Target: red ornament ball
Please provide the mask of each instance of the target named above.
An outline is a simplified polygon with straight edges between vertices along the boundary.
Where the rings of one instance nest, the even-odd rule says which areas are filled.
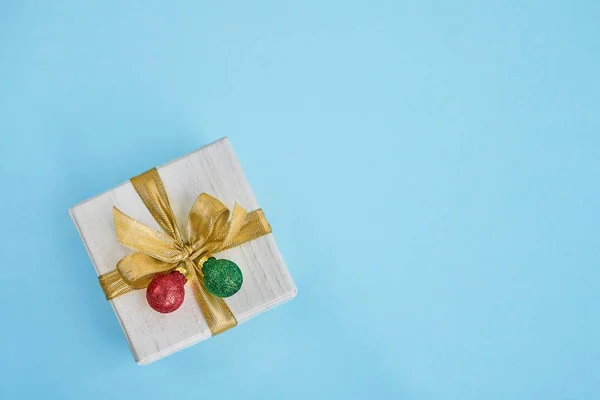
[[[186,277],[178,271],[173,271],[168,274],[159,275],[152,279],[146,290],[146,296],[148,304],[155,310],[162,313],[169,313],[178,309],[184,301],[185,293],[184,286],[187,281]]]

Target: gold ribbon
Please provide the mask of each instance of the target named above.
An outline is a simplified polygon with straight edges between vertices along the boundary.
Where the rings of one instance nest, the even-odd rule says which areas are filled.
[[[176,269],[185,274],[192,286],[195,298],[212,334],[215,335],[235,326],[237,321],[225,302],[220,298],[209,293],[203,283],[202,266],[205,260],[216,253],[242,244],[264,235],[271,233],[271,228],[261,209],[249,213],[236,203],[232,211],[217,199],[205,193],[199,195],[189,213],[186,232],[187,242],[185,242],[178,228],[164,185],[156,169],[152,169],[130,180],[150,213],[164,231],[160,232],[137,221],[113,207],[113,214],[117,238],[120,243],[135,251],[118,261],[116,270],[100,276],[99,280],[108,301],[133,290],[146,288],[153,277]]]

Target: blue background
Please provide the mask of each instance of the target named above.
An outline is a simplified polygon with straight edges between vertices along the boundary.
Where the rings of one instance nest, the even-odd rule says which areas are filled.
[[[413,1],[262,2],[128,1],[77,2],[2,0],[0,4],[0,65],[1,265],[0,397],[70,399],[334,399],[387,398],[410,399],[600,399],[600,217],[600,4],[596,1]],[[267,212],[300,294],[295,300],[222,335],[146,367],[136,367],[111,308],[104,299],[83,246],[67,214],[67,208],[152,167],[224,136],[229,136],[261,204]]]

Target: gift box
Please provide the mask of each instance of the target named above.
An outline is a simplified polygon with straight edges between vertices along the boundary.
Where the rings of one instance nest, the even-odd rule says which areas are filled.
[[[284,263],[265,215],[260,209],[228,138],[216,142],[150,171],[71,208],[69,212],[84,243],[104,291],[116,314],[137,364],[147,364],[224,331],[296,296],[296,287]],[[164,301],[167,308],[181,302],[177,310],[155,310],[152,301]],[[183,288],[159,285],[177,276]],[[222,276],[225,267],[231,267],[232,275]]]

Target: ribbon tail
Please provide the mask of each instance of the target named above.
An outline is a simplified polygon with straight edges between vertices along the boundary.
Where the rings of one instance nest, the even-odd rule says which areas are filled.
[[[116,270],[106,273],[98,277],[101,286],[105,294],[107,300],[111,300],[117,297],[125,294],[136,289],[133,288],[124,281],[120,273]]]
[[[101,286],[107,299],[110,300],[134,290],[146,288],[153,277],[158,274],[167,272],[177,265],[162,262],[142,253],[133,253],[121,259],[117,265],[117,269],[98,277]]]
[[[153,258],[143,253],[138,252],[136,253],[132,253],[121,259],[117,265],[117,270],[124,282],[134,289],[142,289],[147,287],[156,275],[168,272],[177,266],[177,263],[167,263]]]
[[[198,274],[196,266],[188,259],[186,259],[186,265],[189,272],[188,279],[191,285],[196,301],[199,306],[205,320],[213,336],[221,333],[237,325],[237,320],[223,299],[213,295],[207,291]]]

